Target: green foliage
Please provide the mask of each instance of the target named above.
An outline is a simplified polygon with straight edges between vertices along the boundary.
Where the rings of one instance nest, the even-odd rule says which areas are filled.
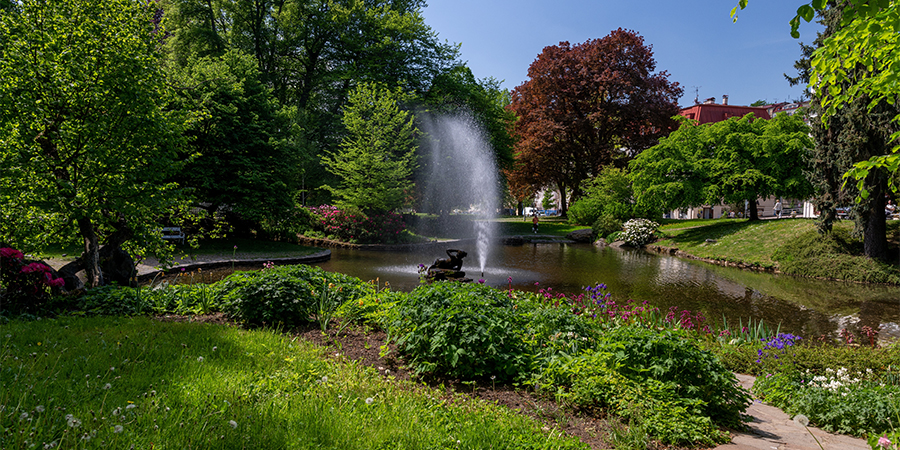
[[[303,265],[289,265],[251,272],[237,272],[217,283],[225,311],[237,319],[252,325],[281,325],[290,327],[310,322],[313,317],[325,320],[337,306],[351,299],[361,296],[367,289],[365,284],[358,279],[338,273],[326,272],[320,268]],[[324,303],[321,296],[328,290]]]
[[[773,196],[797,198],[805,198],[812,193],[812,187],[805,177],[806,155],[812,145],[808,127],[799,116],[780,114],[769,120],[753,120],[752,113],[742,118],[733,118],[719,122],[700,125],[683,118],[681,128],[660,140],[659,144],[641,153],[630,163],[629,168],[638,207],[647,210],[662,208],[668,210],[704,204],[737,203],[749,200],[751,204],[751,218],[756,219],[755,199]]]
[[[900,284],[900,270],[888,264],[864,256],[862,242],[852,238],[846,228],[836,228],[826,235],[822,235],[814,231],[807,231],[796,238],[786,241],[772,255],[772,259],[778,262],[779,269],[787,274],[811,277],[836,279],[863,282]]]
[[[612,215],[603,214],[592,224],[592,229],[595,235],[602,238],[608,238],[617,233],[621,233],[623,230],[623,222]]]
[[[597,177],[586,183],[584,196],[570,206],[568,214],[570,223],[586,225],[595,224],[600,218],[605,216],[622,222],[631,218],[633,214],[631,182],[625,171],[611,166],[606,166]],[[597,234],[604,236],[610,233]]]
[[[344,324],[364,324],[382,328],[382,324],[386,321],[390,310],[397,302],[404,298],[407,294],[401,292],[397,292],[384,288],[385,289],[375,291],[356,299],[349,300],[340,306],[336,312],[336,317],[340,317]]]
[[[217,57],[190,58],[184,66],[173,70],[174,82],[186,88],[178,90],[178,104],[180,108],[196,112],[197,116],[185,133],[190,142],[184,149],[187,165],[174,177],[184,186],[192,188],[197,202],[206,204],[208,209],[214,211],[226,206],[231,223],[245,220],[255,223],[285,219],[293,207],[293,196],[296,190],[298,160],[296,150],[289,145],[288,139],[291,128],[286,112],[281,110],[271,91],[262,81],[257,61],[251,55],[232,49]]]
[[[385,327],[398,350],[417,373],[432,373],[468,379],[495,376],[500,380],[510,380],[527,368],[526,346],[518,331],[523,323],[521,316],[517,313],[515,301],[505,293],[477,283],[464,284],[449,282],[439,282],[418,287],[405,298],[399,301],[391,311]]]
[[[322,205],[317,207],[309,208],[311,216],[311,229],[304,233],[309,236],[315,236],[318,232],[319,236],[344,242],[368,244],[386,244],[399,243],[409,238],[409,233],[405,231],[406,226],[402,216],[393,212],[366,214],[353,207],[340,208],[328,205]]]
[[[781,408],[790,414],[804,414],[817,426],[828,431],[846,434],[863,435],[870,433],[880,434],[891,429],[900,409],[900,385],[886,384],[873,375],[871,370],[860,372],[851,371],[841,366],[836,370],[830,367],[817,371],[785,370],[758,378],[752,389],[765,401]]]
[[[158,217],[185,205],[183,193],[166,178],[180,167],[175,155],[185,123],[182,112],[168,107],[173,94],[162,72],[160,41],[166,30],[154,27],[153,8],[129,0],[48,2],[28,0],[0,14],[0,115],[0,239],[12,244],[23,243],[30,253],[53,241],[76,242],[79,237],[86,243],[89,256],[97,256],[100,243],[111,237],[133,236],[133,246],[163,247],[156,225]],[[99,284],[99,268],[92,257],[88,266],[88,285]]]
[[[717,430],[715,425],[738,427],[742,422],[742,413],[749,403],[749,395],[736,386],[733,374],[722,366],[713,355],[698,348],[682,334],[667,330],[662,332],[635,326],[621,326],[604,335],[596,350],[586,352],[574,358],[554,362],[540,376],[541,388],[555,390],[557,396],[581,408],[609,408],[617,414],[641,424],[651,436],[668,443],[714,445],[728,440],[727,435]]]
[[[340,200],[339,206],[345,205],[357,208],[366,213],[385,213],[403,206],[412,184],[410,177],[416,165],[414,136],[416,132],[411,114],[400,109],[399,104],[403,97],[401,90],[392,91],[371,83],[363,83],[349,95],[350,106],[345,108],[343,121],[348,133],[341,143],[341,150],[321,157],[322,164],[341,181],[338,186],[324,186]]]

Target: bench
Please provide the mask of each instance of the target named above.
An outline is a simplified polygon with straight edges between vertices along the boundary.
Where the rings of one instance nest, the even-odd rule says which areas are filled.
[[[163,227],[161,230],[162,234],[162,238],[165,240],[181,241],[181,245],[185,243],[186,236],[180,227]]]

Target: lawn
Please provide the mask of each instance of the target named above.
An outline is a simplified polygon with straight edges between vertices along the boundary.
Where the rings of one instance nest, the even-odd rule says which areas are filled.
[[[585,448],[575,439],[560,435],[560,431],[542,430],[540,424],[511,410],[407,382],[397,382],[370,367],[330,354],[302,340],[268,330],[251,331],[212,324],[164,322],[148,318],[88,318],[64,317],[33,322],[7,321],[0,336],[0,439],[5,449],[50,448],[147,448],[170,449],[204,448],[355,449],[392,448],[414,449],[505,448]]]
[[[564,236],[573,231],[590,227],[578,225],[573,225],[567,222],[566,219],[555,217],[541,217],[539,224],[539,234],[557,236]],[[498,234],[503,235],[521,235],[532,234],[532,222],[530,217],[523,218],[519,217],[503,217],[496,220],[499,224],[498,229]]]

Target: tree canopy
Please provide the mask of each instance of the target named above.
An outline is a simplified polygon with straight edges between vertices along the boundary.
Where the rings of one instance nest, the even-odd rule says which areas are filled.
[[[32,250],[35,238],[47,241],[80,236],[85,245],[85,266],[90,286],[102,283],[99,267],[99,245],[101,241],[116,247],[135,235],[144,237],[136,242],[152,242],[157,217],[180,203],[177,188],[164,180],[178,167],[175,161],[184,121],[178,113],[164,108],[171,99],[171,90],[166,86],[159,53],[162,31],[154,21],[155,9],[131,0],[75,0],[63,2],[25,0],[0,13],[0,200],[3,216],[0,238]]]
[[[556,184],[561,195],[561,208],[564,215],[567,210],[567,193],[571,192],[575,199],[580,195],[582,181],[598,174],[602,167],[636,154],[653,145],[676,125],[671,118],[678,112],[677,100],[683,92],[677,83],[669,82],[667,72],[654,73],[656,66],[651,47],[644,44],[644,39],[632,31],[618,29],[603,38],[572,45],[566,42],[544,48],[529,68],[527,81],[513,90],[510,108],[519,117],[514,127],[518,140],[515,150],[516,166],[508,173],[514,186],[545,186]]]
[[[344,122],[348,133],[341,144],[339,151],[322,156],[323,165],[341,180],[338,186],[324,186],[339,198],[341,204],[356,207],[367,213],[383,213],[399,208],[412,187],[411,175],[415,166],[415,129],[411,114],[400,109],[399,104],[403,94],[399,90],[392,91],[372,83],[363,83],[350,93],[350,105],[344,110]]]
[[[824,118],[837,114],[840,109],[856,101],[867,101],[869,110],[876,108],[881,101],[893,105],[900,96],[900,0],[842,0],[836,3],[825,0],[814,0],[800,6],[795,17],[790,21],[792,37],[798,38],[801,21],[811,22],[816,14],[839,5],[842,9],[841,28],[825,39],[813,55],[810,88],[820,94]],[[890,153],[872,156],[867,160],[858,162],[844,177],[856,181],[862,200],[870,193],[864,186],[871,170],[881,169],[896,176],[900,171],[900,145],[896,145],[900,132],[895,132],[891,138],[895,144]],[[732,16],[736,21],[738,9],[745,9],[749,0],[741,0],[732,11]],[[892,121],[900,123],[900,113]],[[900,186],[892,182],[892,188],[896,191]]]
[[[755,200],[772,196],[798,198],[804,198],[812,194],[812,187],[805,177],[806,156],[812,145],[808,127],[800,117],[779,114],[770,120],[754,119],[751,113],[742,118],[731,118],[725,121],[701,125],[683,118],[680,128],[662,139],[659,144],[638,155],[630,164],[630,174],[638,208],[648,210],[662,207],[669,210],[706,204],[737,203],[748,202],[751,221],[759,218]]]

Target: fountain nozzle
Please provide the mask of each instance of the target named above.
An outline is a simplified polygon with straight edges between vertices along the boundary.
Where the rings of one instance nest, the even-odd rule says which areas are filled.
[[[481,278],[484,278],[484,272],[481,273]]]

